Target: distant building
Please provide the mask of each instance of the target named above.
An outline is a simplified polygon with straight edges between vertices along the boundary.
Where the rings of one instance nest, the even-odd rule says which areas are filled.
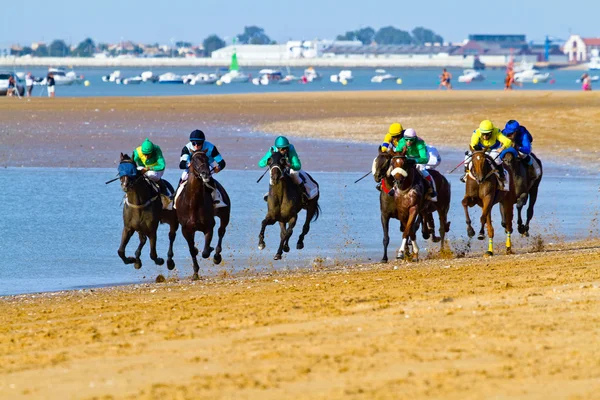
[[[563,52],[567,55],[570,62],[583,62],[588,61],[592,54],[592,50],[600,50],[600,38],[583,38],[578,35],[571,35],[565,43],[563,47]]]
[[[527,44],[526,39],[526,35],[516,34],[472,34],[468,36],[468,40],[488,44],[493,44],[497,45],[501,47],[519,47]]]

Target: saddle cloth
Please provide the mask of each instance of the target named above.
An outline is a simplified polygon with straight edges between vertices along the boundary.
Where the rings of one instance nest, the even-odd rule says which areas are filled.
[[[213,201],[213,208],[215,209],[223,207],[226,207],[227,205],[223,199],[223,196],[219,188],[218,190],[214,190],[211,192]],[[175,197],[173,201],[174,204],[176,204],[178,198],[182,192],[187,183],[187,180],[181,183],[178,188]],[[218,186],[214,187],[218,189]]]

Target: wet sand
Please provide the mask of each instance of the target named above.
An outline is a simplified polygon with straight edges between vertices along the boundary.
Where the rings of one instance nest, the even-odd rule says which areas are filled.
[[[595,398],[600,391],[600,314],[600,241],[554,248],[551,252],[469,259],[431,260],[415,264],[364,265],[211,279],[193,283],[186,281],[0,298],[0,392],[4,398],[185,399],[210,398],[531,398]]]
[[[162,147],[170,165],[176,164],[182,147],[193,129],[202,128],[227,157],[232,169],[256,168],[256,157],[260,157],[272,142],[272,138],[259,133],[285,134],[293,138],[311,138],[376,144],[381,141],[391,122],[400,121],[407,127],[412,127],[430,143],[444,148],[467,149],[471,133],[482,119],[490,118],[500,126],[513,117],[527,126],[534,134],[534,149],[543,156],[556,156],[568,163],[583,165],[598,161],[600,146],[597,136],[597,123],[600,119],[600,94],[572,92],[406,91],[385,92],[287,93],[181,97],[121,98],[33,98],[29,101],[0,97],[0,166],[17,166],[113,167],[117,161],[119,152],[131,152],[147,135]],[[323,145],[307,141],[301,149],[303,158],[311,165],[326,164],[320,170],[349,170],[337,157],[328,157],[328,163],[321,162]],[[333,143],[328,149],[337,149],[342,154],[346,150]],[[259,131],[251,140],[246,134]]]

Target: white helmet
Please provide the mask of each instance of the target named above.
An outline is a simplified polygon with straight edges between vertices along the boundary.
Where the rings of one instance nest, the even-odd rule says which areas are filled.
[[[405,130],[404,135],[403,137],[406,139],[415,139],[417,138],[417,134],[415,130],[411,128],[409,128]]]

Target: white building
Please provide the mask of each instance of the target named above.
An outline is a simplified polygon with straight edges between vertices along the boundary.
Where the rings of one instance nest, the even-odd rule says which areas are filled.
[[[578,35],[571,35],[564,45],[563,48],[563,52],[567,55],[570,62],[584,62],[589,60],[592,55],[592,50],[600,50],[600,38],[583,38]]]

